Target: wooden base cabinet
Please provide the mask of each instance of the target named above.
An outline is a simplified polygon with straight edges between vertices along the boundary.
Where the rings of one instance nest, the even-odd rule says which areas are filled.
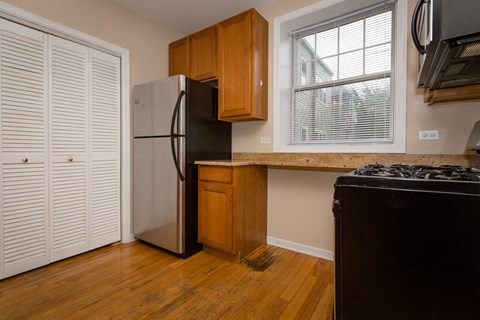
[[[204,246],[205,251],[235,262],[240,262],[251,253],[266,242],[267,208],[267,168],[263,166],[253,166],[224,167],[214,166],[199,166],[198,213],[199,240]]]

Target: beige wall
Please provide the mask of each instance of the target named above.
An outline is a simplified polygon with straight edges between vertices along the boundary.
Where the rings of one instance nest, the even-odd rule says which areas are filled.
[[[130,82],[131,86],[163,77],[168,76],[168,43],[180,37],[180,35],[164,28],[153,22],[143,18],[135,13],[119,5],[112,0],[6,0],[6,2],[25,10],[77,30],[124,48],[130,50]]]
[[[268,236],[326,250],[333,251],[334,238],[332,206],[333,186],[340,173],[299,170],[268,169]]]

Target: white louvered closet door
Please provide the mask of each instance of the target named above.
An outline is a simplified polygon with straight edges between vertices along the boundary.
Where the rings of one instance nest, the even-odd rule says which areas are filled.
[[[46,43],[44,35],[40,32],[0,19],[0,146],[1,160],[0,181],[2,185],[0,192],[0,278],[7,277],[49,263],[48,233],[47,162],[47,73]]]
[[[51,228],[51,262],[61,259],[89,250],[88,236],[89,232],[89,226],[87,189],[89,184],[88,177],[88,99],[88,77],[88,48],[84,46],[49,35],[50,95],[50,194]]]
[[[116,57],[94,50],[90,48],[90,62],[91,66],[90,81],[90,167],[91,187],[90,191],[91,207],[91,234],[90,243],[91,249],[115,242],[120,240],[120,59]]]

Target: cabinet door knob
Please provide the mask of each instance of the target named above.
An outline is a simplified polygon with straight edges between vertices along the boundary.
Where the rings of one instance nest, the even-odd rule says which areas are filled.
[[[74,160],[73,157],[69,157],[68,160],[70,162],[72,162]]]
[[[260,86],[263,86],[263,80],[260,80]]]
[[[24,158],[23,157],[22,162],[27,163],[28,162],[28,158]]]

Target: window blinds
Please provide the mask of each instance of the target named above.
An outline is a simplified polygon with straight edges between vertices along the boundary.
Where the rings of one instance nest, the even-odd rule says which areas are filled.
[[[291,37],[291,90],[290,113],[290,144],[295,145],[305,144],[328,145],[349,144],[347,145],[384,144],[393,142],[393,121],[394,37],[394,3],[386,3],[324,23],[292,32]]]

